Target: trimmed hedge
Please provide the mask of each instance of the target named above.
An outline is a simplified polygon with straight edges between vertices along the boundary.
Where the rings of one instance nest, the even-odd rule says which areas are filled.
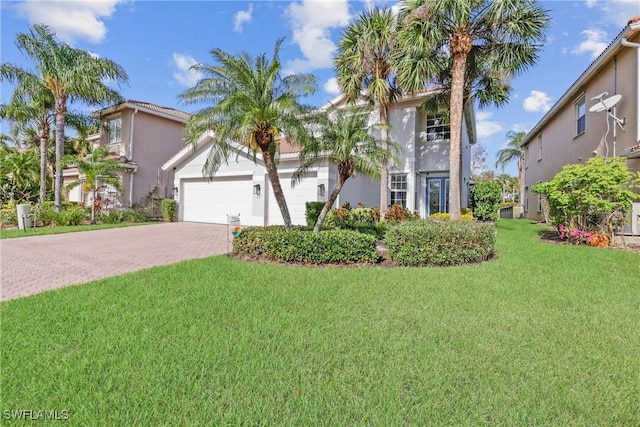
[[[376,238],[366,234],[348,230],[331,230],[314,233],[308,230],[300,229],[285,230],[281,225],[274,227],[249,227],[243,230],[239,237],[234,238],[233,247],[234,253],[255,256],[263,256],[269,259],[280,262],[295,262],[315,264],[338,264],[375,263],[378,258],[376,246]]]
[[[314,227],[321,212],[326,202],[318,201],[314,201],[312,202],[306,202],[305,205],[306,206],[305,213],[306,222],[308,227]]]
[[[171,199],[162,199],[162,212],[163,220],[167,222],[176,222],[178,215],[178,201]]]
[[[495,225],[487,223],[475,223],[464,221],[446,221],[438,222],[427,220],[419,220],[402,223],[391,227],[385,235],[385,247],[391,259],[401,265],[410,266],[449,266],[481,262],[491,258],[495,253]]]
[[[473,188],[471,196],[474,216],[479,220],[484,221],[495,221],[498,219],[501,200],[501,185],[494,181],[482,181],[475,184]]]

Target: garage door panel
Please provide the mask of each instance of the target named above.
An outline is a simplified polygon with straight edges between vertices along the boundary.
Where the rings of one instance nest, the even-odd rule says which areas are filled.
[[[214,178],[211,182],[203,179],[193,180],[183,180],[182,185],[183,220],[192,222],[221,223],[227,223],[227,214],[238,214],[249,217],[252,213],[252,195],[251,176],[235,177],[228,177]]]
[[[316,177],[308,177],[296,185],[296,188],[291,188],[291,174],[280,174],[280,181],[285,197],[293,225],[306,225],[305,210],[306,212],[306,202],[317,200],[317,181]],[[268,221],[270,225],[284,224],[281,213],[270,184],[269,185],[269,217]]]

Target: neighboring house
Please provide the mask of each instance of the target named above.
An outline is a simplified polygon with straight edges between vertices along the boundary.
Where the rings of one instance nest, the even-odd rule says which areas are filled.
[[[210,149],[211,133],[203,135],[195,150],[186,146],[163,165],[163,170],[175,172],[174,184],[179,202],[179,221],[226,223],[228,215],[239,215],[244,225],[270,225],[283,223],[279,208],[276,202],[263,164],[258,155],[257,164],[244,146],[236,145],[237,155],[231,155],[228,164],[223,164],[212,179],[203,177],[203,167]],[[436,212],[448,211],[449,126],[442,116],[429,115],[418,108],[430,93],[423,93],[418,96],[406,97],[395,104],[389,112],[389,120],[392,127],[390,137],[402,147],[399,167],[389,171],[389,202],[400,204],[424,217]],[[336,167],[328,161],[318,166],[297,187],[291,187],[291,174],[300,166],[296,146],[283,139],[279,147],[278,171],[293,224],[305,224],[305,203],[309,201],[325,201],[335,185],[337,177]],[[366,176],[358,176],[347,181],[336,202],[337,207],[347,202],[355,208],[360,201],[367,206],[378,206],[380,198],[380,184]],[[471,144],[476,142],[473,107],[465,109],[462,142],[462,207],[468,206]],[[343,97],[339,96],[320,109],[326,109],[332,105],[345,108]],[[371,124],[376,123],[378,115],[375,111],[371,114]]]
[[[640,88],[639,80],[640,66],[640,17],[634,17],[629,23],[605,50],[582,74],[528,134],[522,144],[524,152],[524,175],[523,204],[526,219],[542,220],[542,204],[540,196],[532,192],[532,187],[537,183],[551,180],[566,165],[586,162],[591,156],[626,156],[629,170],[640,171]],[[610,100],[608,105],[619,101],[607,111],[602,105],[601,100]],[[616,118],[620,119],[623,129],[616,122]]]
[[[122,174],[122,194],[117,194],[113,189],[106,187],[101,190],[101,196],[110,199],[109,207],[130,207],[142,201],[154,190],[157,197],[172,197],[173,181],[172,169],[164,173],[160,167],[170,156],[183,147],[184,126],[190,114],[171,108],[158,106],[151,103],[131,100],[127,100],[122,103],[94,112],[93,116],[101,121],[101,132],[90,136],[88,140],[109,150],[111,158],[119,159],[125,168]],[[79,186],[69,194],[69,201],[89,202]],[[77,169],[68,169],[64,171],[65,184],[79,178]]]

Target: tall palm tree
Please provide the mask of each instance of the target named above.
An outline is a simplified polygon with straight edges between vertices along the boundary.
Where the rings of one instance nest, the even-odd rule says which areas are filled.
[[[534,0],[405,0],[401,16],[400,44],[404,56],[412,60],[414,66],[399,66],[399,79],[401,83],[413,82],[413,86],[426,84],[437,80],[442,70],[450,69],[450,89],[449,100],[451,135],[450,144],[450,213],[452,219],[459,219],[461,212],[461,133],[465,95],[465,86],[470,95],[473,81],[487,79],[484,84],[489,88],[496,88],[504,102],[508,97],[508,87],[504,85],[505,80],[526,70],[536,63],[549,19],[549,13],[537,5]],[[482,98],[491,92],[479,93],[479,102],[490,101],[494,97]],[[482,71],[474,76],[468,70]],[[469,62],[476,65],[470,68]]]
[[[368,127],[368,114],[360,109],[354,109],[343,113],[338,110],[331,111],[330,116],[321,130],[321,136],[311,141],[302,147],[300,154],[301,165],[292,176],[292,184],[297,184],[305,177],[311,167],[328,159],[337,166],[338,176],[337,182],[321,211],[314,228],[314,232],[319,232],[326,215],[336,200],[346,181],[358,173],[368,175],[373,178],[377,178],[385,166],[390,162],[398,164],[397,155],[401,149],[394,141],[389,141],[384,145],[371,134]]]
[[[11,64],[2,64],[0,73],[3,79],[17,82],[16,91],[27,92],[39,86],[53,94],[54,102],[56,142],[55,209],[61,211],[62,189],[62,160],[64,153],[64,139],[65,122],[69,102],[81,101],[91,105],[119,102],[122,98],[117,91],[107,86],[104,81],[123,83],[129,80],[125,70],[115,62],[108,59],[95,57],[86,51],[74,48],[58,40],[54,32],[48,26],[37,24],[31,27],[28,33],[18,33],[16,41],[17,47],[33,61],[36,72],[32,72]]]
[[[91,194],[92,198],[91,221],[91,225],[96,223],[95,215],[98,192],[103,185],[108,184],[112,186],[119,191],[123,190],[119,173],[124,169],[122,164],[118,160],[108,158],[109,152],[105,147],[98,146],[90,152],[86,159],[79,156],[65,156],[63,163],[67,166],[74,166],[78,168],[79,173],[83,178],[74,181],[70,183],[65,187],[65,191],[68,192],[79,185],[83,185],[83,190]]]
[[[286,227],[291,228],[291,219],[277,171],[276,153],[282,137],[292,138],[298,145],[304,145],[306,139],[310,137],[301,118],[308,110],[299,103],[298,98],[315,93],[316,80],[314,76],[306,74],[282,76],[279,52],[283,39],[279,39],[275,44],[273,55],[269,60],[265,53],[254,59],[247,54],[232,55],[220,49],[212,49],[210,53],[215,61],[215,65],[196,64],[191,68],[206,75],[197,84],[180,95],[181,100],[186,104],[202,103],[208,105],[194,113],[186,124],[187,139],[195,147],[205,132],[213,130],[212,145],[203,173],[212,176],[234,151],[234,142],[254,154],[259,152],[262,158]]]
[[[508,164],[517,159],[518,171],[518,188],[521,193],[524,177],[524,151],[520,145],[528,133],[524,131],[515,132],[517,131],[510,130],[506,135],[508,141],[506,147],[501,149],[497,153],[497,159],[495,165],[503,170]]]
[[[22,100],[14,97],[9,104],[0,105],[0,117],[21,125],[13,127],[16,132],[21,128],[33,126],[36,130],[39,141],[40,153],[40,178],[39,203],[42,203],[46,199],[47,183],[47,157],[53,105],[53,97],[50,92],[39,91],[28,101]]]
[[[390,9],[373,8],[360,14],[356,20],[345,28],[342,32],[337,55],[335,59],[335,69],[340,88],[348,103],[354,103],[364,98],[378,108],[381,127],[380,133],[383,150],[389,140],[388,129],[389,121],[388,117],[389,109],[396,100],[400,92],[395,80],[395,73],[391,60],[393,54],[397,47],[396,27],[394,15]],[[386,212],[388,203],[388,166],[383,163],[380,175],[380,208],[382,216]]]

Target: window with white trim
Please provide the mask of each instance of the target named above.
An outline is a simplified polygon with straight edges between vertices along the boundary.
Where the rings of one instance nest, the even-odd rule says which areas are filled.
[[[450,126],[448,118],[443,114],[428,114],[426,122],[426,142],[434,142],[446,140],[450,140]]]
[[[539,134],[537,137],[538,149],[538,155],[539,153],[538,159],[539,161],[542,160],[542,155],[543,145],[542,134]]]
[[[407,174],[392,174],[390,177],[390,205],[397,204],[406,207],[407,199]]]
[[[586,106],[584,97],[582,97],[575,103],[576,115],[576,136],[581,134],[585,132],[586,128]]]
[[[108,121],[108,134],[109,138],[108,143],[110,144],[114,144],[122,142],[122,117],[118,117]]]

